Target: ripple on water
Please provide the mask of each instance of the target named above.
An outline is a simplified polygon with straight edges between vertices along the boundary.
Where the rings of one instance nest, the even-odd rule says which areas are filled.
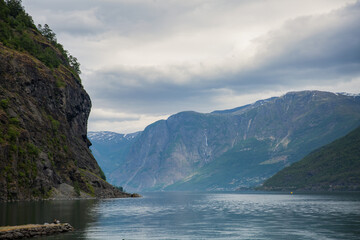
[[[0,221],[1,225],[12,225],[28,223],[44,223],[56,218],[70,223],[75,227],[76,231],[62,235],[47,237],[46,239],[59,239],[63,240],[80,239],[223,239],[248,239],[267,240],[271,239],[282,240],[288,239],[295,240],[331,240],[335,239],[350,240],[360,239],[360,194],[317,194],[307,195],[271,194],[217,193],[146,193],[143,198],[128,199],[66,201],[52,201],[0,204],[1,217]]]
[[[117,239],[121,236],[126,239],[207,239],[211,238],[242,239],[358,239],[360,235],[359,230],[354,230],[354,226],[359,227],[360,211],[359,198],[348,199],[334,195],[295,195],[273,194],[239,194],[229,193],[225,194],[215,193],[159,193],[146,195],[138,201],[122,200],[103,201],[93,210],[100,216],[97,222],[86,230],[88,239]]]

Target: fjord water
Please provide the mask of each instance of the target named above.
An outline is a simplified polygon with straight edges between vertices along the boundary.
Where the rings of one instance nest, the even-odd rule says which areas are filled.
[[[63,222],[68,222],[76,228],[75,232],[38,239],[315,239],[360,239],[360,193],[324,194],[292,194],[230,193],[211,193],[176,192],[172,193],[146,193],[143,198],[131,199],[85,200],[53,201],[5,203],[0,204],[1,216],[0,225],[8,225],[51,222],[55,217]]]

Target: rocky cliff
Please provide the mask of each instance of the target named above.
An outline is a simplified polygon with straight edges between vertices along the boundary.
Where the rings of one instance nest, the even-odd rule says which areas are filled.
[[[90,142],[87,138],[87,120],[90,112],[91,104],[90,98],[82,86],[76,70],[61,45],[57,43],[53,35],[47,36],[45,31],[41,32],[33,25],[31,17],[27,15],[21,6],[21,1],[11,1],[5,2],[0,0],[0,22],[1,28],[0,41],[0,201],[52,198],[93,197],[120,197],[128,195],[119,191],[102,179],[102,172],[89,149]],[[47,29],[47,33],[52,32]]]
[[[182,112],[148,126],[132,145],[126,158],[121,166],[108,177],[112,182],[129,190],[233,190],[238,188],[256,186],[289,164],[298,161],[313,150],[324,145],[349,132],[360,124],[360,97],[316,91],[303,91],[301,92],[291,92],[279,97],[259,101],[255,103],[234,109],[204,114],[193,112]]]

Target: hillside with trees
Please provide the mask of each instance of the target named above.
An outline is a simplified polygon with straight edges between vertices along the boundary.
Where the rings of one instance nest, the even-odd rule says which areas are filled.
[[[266,181],[260,189],[267,190],[296,191],[294,190],[317,191],[349,191],[360,190],[360,126],[358,128],[341,138],[311,153],[301,160],[282,170]]]

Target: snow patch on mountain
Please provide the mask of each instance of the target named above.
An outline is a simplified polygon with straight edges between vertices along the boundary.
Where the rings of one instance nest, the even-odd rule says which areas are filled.
[[[93,131],[89,131],[88,134],[89,139],[93,142],[111,142],[118,143],[122,141],[127,141],[133,139],[141,133],[142,132],[138,132],[127,134],[122,134],[109,131],[101,131],[97,132]]]
[[[357,94],[353,93],[342,92],[338,92],[334,94],[339,95],[340,95],[352,97],[359,97],[360,95],[360,93]]]

